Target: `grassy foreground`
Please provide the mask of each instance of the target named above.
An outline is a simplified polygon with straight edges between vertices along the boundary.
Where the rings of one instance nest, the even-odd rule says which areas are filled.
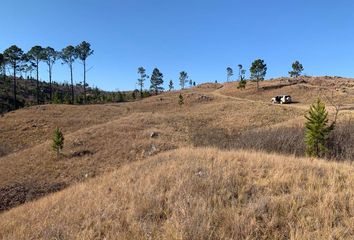
[[[3,213],[0,219],[0,239],[169,239],[354,239],[354,167],[348,163],[327,162],[322,160],[297,158],[260,152],[236,151],[224,151],[208,148],[182,148],[157,155],[145,160],[126,165],[111,173],[81,184],[74,185],[60,192]]]

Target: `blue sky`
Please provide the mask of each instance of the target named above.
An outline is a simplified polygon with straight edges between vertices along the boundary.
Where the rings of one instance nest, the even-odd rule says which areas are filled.
[[[88,83],[106,90],[125,90],[135,88],[138,66],[144,66],[150,75],[154,67],[158,67],[164,75],[165,87],[171,78],[178,85],[179,72],[185,70],[193,80],[198,83],[218,80],[226,81],[226,67],[230,66],[236,71],[238,64],[242,64],[248,70],[252,61],[258,58],[264,59],[268,66],[267,78],[286,76],[294,59],[303,63],[307,75],[323,75],[354,76],[354,0],[301,0],[295,1],[273,0],[160,0],[33,0],[1,0],[1,19],[0,52],[14,43],[27,52],[33,45],[51,46],[58,50],[70,44],[75,45],[84,40],[90,42],[95,52],[87,62],[92,68],[88,74]],[[58,62],[54,69],[54,79],[61,82],[69,80],[69,70]],[[83,81],[82,65],[75,63],[75,82]],[[41,78],[47,80],[46,66],[42,63]]]

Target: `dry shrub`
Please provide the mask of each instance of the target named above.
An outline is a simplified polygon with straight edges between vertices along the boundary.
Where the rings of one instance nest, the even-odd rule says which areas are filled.
[[[303,127],[289,127],[281,126],[279,127],[259,128],[259,129],[242,132],[231,133],[224,129],[209,129],[205,131],[195,131],[191,139],[194,145],[198,147],[216,147],[222,149],[249,149],[265,151],[271,153],[289,154],[297,156],[305,156],[304,131]],[[328,145],[329,151],[326,156],[328,159],[341,160],[354,160],[354,135],[352,134],[354,131],[354,125],[349,121],[337,124],[335,129],[331,134]]]

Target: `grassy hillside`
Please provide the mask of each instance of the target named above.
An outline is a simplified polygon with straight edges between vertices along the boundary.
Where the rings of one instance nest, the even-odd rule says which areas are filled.
[[[0,235],[5,239],[37,238],[82,239],[103,238],[112,239],[116,233],[123,238],[146,238],[205,239],[208,233],[212,239],[250,236],[253,240],[264,236],[272,239],[345,237],[352,236],[353,227],[351,223],[353,207],[348,202],[353,191],[351,173],[353,169],[349,163],[327,163],[323,160],[313,160],[295,157],[304,157],[303,130],[304,116],[313,100],[320,96],[326,101],[331,119],[334,113],[330,103],[343,104],[337,126],[330,139],[331,149],[327,156],[330,160],[354,160],[354,125],[352,121],[354,114],[354,89],[352,79],[332,78],[304,78],[296,81],[292,79],[277,79],[260,83],[261,89],[256,92],[254,83],[248,83],[246,90],[238,90],[236,82],[221,84],[204,84],[187,90],[169,92],[135,102],[80,106],[64,105],[50,105],[34,106],[8,113],[0,117],[0,192]],[[51,140],[55,127],[62,128],[65,138],[63,157],[58,160],[51,148]],[[291,94],[296,103],[288,105],[272,105],[269,98],[278,94]],[[332,209],[317,216],[314,209],[320,201],[320,209]],[[178,97],[181,92],[185,103],[182,107],[178,106]],[[54,192],[58,192],[48,197],[44,196]]]
[[[79,184],[61,192],[5,213],[0,217],[0,238],[5,239],[162,239],[352,239],[354,235],[354,227],[353,223],[354,209],[353,201],[354,193],[353,166],[346,164],[330,163],[319,160],[302,159],[258,152],[236,151],[226,152],[210,149],[183,148],[153,157],[145,161],[124,166],[118,170],[83,184]]]

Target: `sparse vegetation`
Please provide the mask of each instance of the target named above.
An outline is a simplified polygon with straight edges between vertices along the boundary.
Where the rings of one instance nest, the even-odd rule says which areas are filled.
[[[240,92],[233,83],[218,84],[210,83],[183,91],[183,111],[175,107],[181,91],[168,92],[141,101],[122,104],[89,105],[81,106],[51,105],[30,107],[4,115],[0,120],[3,131],[0,137],[1,153],[0,170],[0,212],[0,238],[56,238],[70,239],[78,236],[85,239],[103,236],[107,238],[169,238],[179,234],[179,238],[198,239],[207,235],[212,238],[290,238],[294,236],[311,239],[344,236],[350,239],[350,219],[347,214],[348,202],[352,193],[351,164],[346,161],[354,159],[353,137],[354,126],[350,121],[352,114],[349,95],[340,95],[345,110],[339,113],[337,126],[328,136],[326,159],[345,160],[341,163],[297,158],[305,155],[304,130],[305,120],[304,115],[313,99],[307,96],[317,96],[319,89],[327,91],[326,79],[305,79],[302,83],[286,85],[288,79],[276,79],[262,84],[264,91],[254,92],[255,82],[247,82],[251,86]],[[60,125],[65,133],[65,161],[53,161],[52,152],[48,151],[52,142],[46,140],[53,138],[51,130]],[[292,91],[290,95],[299,96],[299,102],[288,106],[274,106],[268,103],[271,96],[277,95],[279,91]],[[118,91],[112,99],[130,99],[135,91],[130,94]],[[347,79],[336,79],[335,84],[345,84],[348,92],[352,91]],[[88,96],[103,98],[99,91],[91,90]],[[314,230],[313,221],[324,223]],[[81,204],[84,195],[85,207]],[[151,132],[160,133],[152,137]],[[328,109],[331,117],[333,109]],[[24,211],[27,219],[22,218]]]

